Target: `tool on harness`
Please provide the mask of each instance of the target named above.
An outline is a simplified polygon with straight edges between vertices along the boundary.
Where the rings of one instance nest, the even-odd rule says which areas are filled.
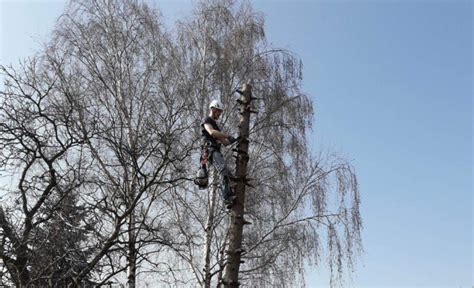
[[[197,172],[195,177],[194,182],[199,188],[200,189],[206,189],[208,186],[208,175],[206,167],[204,166],[205,167],[200,167]]]
[[[207,166],[207,162],[209,158],[209,152],[207,148],[208,147],[203,146],[201,151],[200,162],[200,167],[197,172],[195,177],[194,182],[199,188],[200,189],[206,189],[208,186],[208,177]]]
[[[209,142],[205,141],[201,147],[200,166],[198,170],[194,179],[194,183],[202,190],[207,188],[209,183],[208,177],[209,179],[207,168],[207,163],[213,150],[220,150],[220,144],[216,145]],[[230,144],[233,144],[239,141],[242,138],[240,137],[235,138],[230,136],[229,139]]]

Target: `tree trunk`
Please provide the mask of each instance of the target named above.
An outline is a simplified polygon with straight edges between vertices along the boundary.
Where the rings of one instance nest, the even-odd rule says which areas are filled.
[[[211,261],[211,244],[214,228],[214,209],[216,201],[217,187],[216,178],[217,180],[217,172],[214,167],[211,166],[212,172],[211,194],[209,201],[209,212],[206,225],[206,239],[205,252],[204,283],[204,288],[210,288],[211,282],[210,259]]]
[[[16,261],[15,269],[16,267],[19,271],[18,272],[18,277],[19,287],[26,287],[28,286],[30,281],[30,277],[27,265],[28,261],[27,260],[27,249],[26,245],[22,244],[18,250],[19,250],[18,254],[18,258]]]
[[[131,212],[129,216],[128,239],[128,264],[129,268],[128,275],[128,288],[135,288],[136,286],[137,257],[138,253],[136,245],[137,238],[136,221],[135,215],[136,215],[135,207]],[[129,205],[133,205],[132,204],[136,196],[136,188],[135,183],[131,183],[128,197]],[[128,175],[126,175],[126,179],[129,179]]]
[[[128,280],[128,287],[131,288],[135,288],[136,286],[136,261],[137,255],[136,242],[135,219],[135,211],[132,211],[132,212],[129,217],[129,229],[128,233],[129,237],[128,250],[128,262],[129,267]]]
[[[245,83],[242,88],[241,95],[239,101],[241,118],[240,116],[239,132],[240,140],[237,146],[236,173],[236,181],[235,191],[237,198],[232,206],[231,219],[229,230],[229,235],[228,258],[224,276],[224,287],[239,287],[238,279],[242,251],[242,237],[244,221],[243,217],[244,213],[245,195],[247,167],[248,162],[249,130],[250,116],[251,112],[250,105],[252,99],[251,92],[251,86]]]

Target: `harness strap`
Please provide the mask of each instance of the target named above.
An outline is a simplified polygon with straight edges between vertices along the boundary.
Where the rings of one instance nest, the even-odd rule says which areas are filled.
[[[207,148],[207,147],[204,146],[202,149],[200,159],[200,163],[201,167],[205,167],[208,161],[209,157],[209,152]]]

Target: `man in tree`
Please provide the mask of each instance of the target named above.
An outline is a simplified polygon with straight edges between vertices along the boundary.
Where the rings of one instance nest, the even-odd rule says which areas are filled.
[[[228,182],[232,176],[227,167],[224,159],[220,150],[222,144],[226,146],[234,143],[237,139],[221,131],[216,122],[219,118],[224,109],[223,104],[218,100],[212,100],[209,106],[209,115],[204,119],[202,125],[201,123],[202,130],[203,150],[209,159],[211,164],[215,168],[217,176],[220,178],[218,182],[217,179],[213,179],[215,183],[220,183],[220,187],[221,195],[227,207],[230,208],[236,197]]]

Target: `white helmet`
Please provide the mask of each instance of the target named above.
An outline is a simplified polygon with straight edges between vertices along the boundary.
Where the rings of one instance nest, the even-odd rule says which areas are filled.
[[[215,108],[220,110],[224,110],[224,107],[222,103],[218,100],[212,100],[209,106],[209,108]]]

